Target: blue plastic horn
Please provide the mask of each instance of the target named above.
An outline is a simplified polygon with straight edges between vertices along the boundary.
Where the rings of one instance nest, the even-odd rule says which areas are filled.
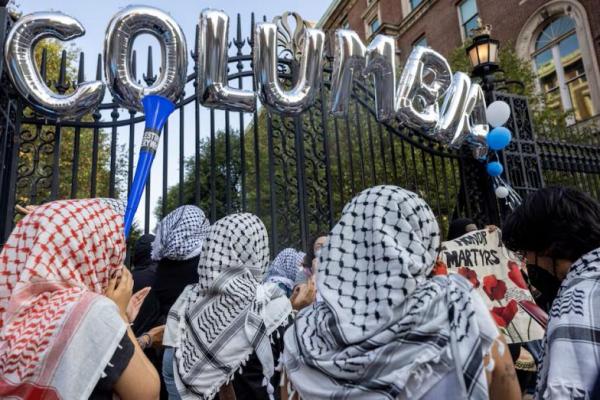
[[[130,232],[134,217],[136,212],[145,186],[149,176],[151,167],[159,142],[161,132],[169,116],[175,109],[175,104],[165,97],[158,95],[148,95],[143,98],[142,102],[145,114],[145,128],[135,173],[128,198],[124,221],[125,227],[125,236],[128,237]]]

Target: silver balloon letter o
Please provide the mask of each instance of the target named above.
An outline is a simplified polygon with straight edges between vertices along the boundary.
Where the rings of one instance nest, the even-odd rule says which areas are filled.
[[[187,76],[187,47],[184,34],[174,19],[164,12],[156,8],[143,6],[130,6],[121,11],[114,16],[108,26],[105,39],[104,56],[106,80],[113,95],[122,106],[130,109],[143,110],[141,100],[147,95],[161,95],[175,102],[181,94],[185,85]],[[136,37],[144,33],[151,34],[156,37],[160,44],[162,56],[161,71],[157,80],[152,86],[146,87],[139,84],[133,79],[130,63],[133,44]]]
[[[59,12],[38,12],[21,17],[12,28],[5,44],[5,59],[9,74],[18,91],[31,105],[35,110],[52,118],[63,119],[79,117],[96,109],[104,97],[105,87],[104,83],[97,81],[80,83],[72,94],[65,95],[57,94],[50,90],[43,80],[36,66],[34,58],[34,47],[40,40],[50,37],[65,41],[81,36],[86,32],[83,27],[76,19]]]

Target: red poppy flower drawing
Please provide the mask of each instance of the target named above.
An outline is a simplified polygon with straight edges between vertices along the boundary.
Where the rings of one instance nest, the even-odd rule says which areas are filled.
[[[443,262],[438,260],[435,264],[432,271],[432,275],[436,276],[439,275],[446,275],[448,274],[447,265]]]
[[[518,306],[517,302],[513,299],[508,302],[506,306],[502,307],[496,307],[492,308],[491,313],[492,316],[499,327],[506,328],[511,322],[515,316],[518,311]]]
[[[492,301],[496,300],[500,300],[504,298],[507,290],[506,282],[497,279],[495,275],[488,275],[483,278],[483,288],[485,292]]]
[[[527,289],[527,285],[524,279],[520,268],[516,262],[512,261],[508,261],[508,267],[509,269],[508,276],[513,283],[518,287],[522,289]]]
[[[480,287],[480,283],[478,279],[477,273],[473,270],[466,267],[459,267],[457,272],[471,282],[472,285],[476,288]]]

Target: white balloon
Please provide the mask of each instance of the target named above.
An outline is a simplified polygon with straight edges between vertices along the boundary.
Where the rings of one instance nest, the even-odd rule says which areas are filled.
[[[509,191],[507,187],[503,186],[500,186],[495,189],[495,194],[497,198],[503,199],[509,196]]]
[[[493,127],[503,126],[508,120],[510,116],[511,112],[510,106],[506,102],[497,100],[491,103],[487,108],[486,115],[488,123]]]

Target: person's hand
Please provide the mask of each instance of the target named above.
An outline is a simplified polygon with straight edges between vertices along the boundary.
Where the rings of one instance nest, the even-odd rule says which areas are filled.
[[[105,292],[105,296],[114,301],[117,305],[123,319],[127,319],[127,307],[132,296],[133,282],[131,274],[127,268],[123,265],[120,276],[117,274],[110,279],[107,288]]]
[[[126,312],[129,322],[133,322],[137,316],[142,305],[144,301],[151,289],[151,287],[146,287],[133,294],[128,304]]]
[[[17,212],[23,215],[29,215],[39,206],[27,205],[25,207],[18,205],[16,205],[15,208]]]
[[[316,297],[316,287],[313,279],[309,279],[306,283],[298,285],[294,288],[290,301],[294,310],[299,310],[311,304],[315,301]]]
[[[498,228],[497,226],[493,225],[488,225],[485,227],[488,232],[491,233],[495,232]]]
[[[147,333],[151,338],[152,342],[152,346],[156,348],[162,346],[163,337],[165,328],[165,325],[161,325],[153,328],[148,331]]]

